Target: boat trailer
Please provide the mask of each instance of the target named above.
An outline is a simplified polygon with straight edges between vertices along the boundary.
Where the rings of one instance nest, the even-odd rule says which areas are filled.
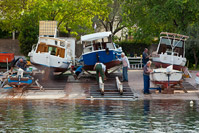
[[[25,91],[25,89],[30,88],[37,88],[42,91],[43,90],[44,90],[43,86],[40,85],[38,81],[40,80],[36,79],[36,80],[31,76],[31,72],[25,72],[21,69],[20,68],[17,72],[17,74],[15,73],[11,75],[8,74],[10,73],[6,73],[4,77],[5,78],[1,78],[1,82],[0,87],[3,88],[3,87],[6,88],[12,88],[15,93],[20,93]],[[6,85],[10,87],[5,87]]]

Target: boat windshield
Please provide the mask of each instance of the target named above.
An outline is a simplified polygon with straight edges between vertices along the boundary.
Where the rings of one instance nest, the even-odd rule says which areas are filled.
[[[175,40],[166,38],[162,38],[160,42],[160,46],[158,52],[158,54],[164,53],[162,54],[167,53],[169,55],[173,54],[172,53],[172,48],[173,46],[173,51],[174,55],[179,56],[183,56],[183,41],[179,40]]]
[[[178,40],[174,40],[173,45],[175,47],[181,47],[182,49],[183,45],[183,41]]]
[[[168,39],[162,38],[160,43],[162,44],[171,45],[172,40],[170,39]]]

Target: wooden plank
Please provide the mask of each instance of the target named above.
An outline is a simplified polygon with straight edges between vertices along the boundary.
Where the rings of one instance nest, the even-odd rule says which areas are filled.
[[[123,94],[123,85],[120,81],[117,75],[116,78],[116,86],[118,90],[121,95]]]
[[[104,95],[104,84],[102,80],[102,77],[100,75],[99,80],[99,88],[101,91],[101,95]]]

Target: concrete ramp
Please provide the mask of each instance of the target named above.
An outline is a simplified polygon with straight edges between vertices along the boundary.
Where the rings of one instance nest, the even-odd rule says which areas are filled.
[[[99,85],[91,85],[89,91],[89,96],[86,98],[102,98],[106,99],[107,98],[125,98],[123,99],[128,98],[137,98],[134,94],[129,86],[130,85],[125,84],[124,86],[123,84],[123,94],[121,95],[117,88],[115,84],[105,84],[104,87],[104,95],[101,95],[101,92],[98,86]]]

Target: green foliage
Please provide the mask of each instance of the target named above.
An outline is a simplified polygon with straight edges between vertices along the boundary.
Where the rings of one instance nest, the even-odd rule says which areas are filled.
[[[137,54],[137,56],[140,56],[143,52],[144,48],[146,48],[150,46],[147,44],[137,42],[131,41],[121,41],[123,42],[119,42],[115,43],[117,44],[121,47],[122,47],[123,52],[128,55],[132,55],[133,53],[133,55]]]
[[[126,0],[125,5],[124,7],[123,5],[123,12],[124,10],[123,18],[127,24],[131,27],[135,25],[137,27],[136,31],[134,35],[136,40],[137,39],[142,39],[147,40],[149,41],[153,39],[153,37],[158,37],[160,32],[165,31],[165,32],[184,33],[184,32],[188,26],[189,25],[198,21],[199,15],[199,4],[198,0]]]
[[[12,34],[7,31],[2,31],[4,30],[0,29],[0,38],[12,38]]]
[[[189,67],[193,67],[194,65],[195,70],[198,66],[199,58],[199,37],[198,39],[199,35],[199,24],[197,23],[195,24],[189,25],[187,29],[186,34],[190,37],[187,41],[186,50],[186,57],[189,61]]]
[[[24,14],[23,16],[24,20],[23,18],[21,22],[20,33],[18,39],[20,43],[20,50],[22,54],[27,55],[28,55],[28,52],[30,52],[32,48],[32,45],[37,43],[39,27],[37,19],[35,18],[33,14]]]

